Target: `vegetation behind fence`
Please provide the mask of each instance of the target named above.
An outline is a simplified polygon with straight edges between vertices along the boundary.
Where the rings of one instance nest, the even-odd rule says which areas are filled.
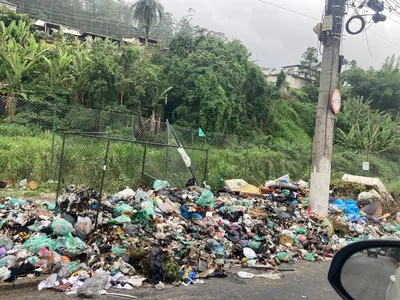
[[[263,184],[266,179],[273,178],[289,173],[293,179],[306,179],[310,176],[312,145],[309,141],[293,143],[266,136],[239,136],[205,132],[205,137],[199,135],[198,128],[184,128],[172,125],[175,135],[168,129],[167,124],[139,118],[134,115],[115,110],[102,110],[88,109],[84,107],[21,99],[16,99],[12,115],[5,107],[5,97],[0,96],[0,178],[17,181],[25,178],[43,183],[49,180],[57,181],[61,155],[63,132],[87,133],[128,140],[132,142],[114,141],[110,144],[108,170],[105,182],[105,189],[114,191],[123,186],[135,184],[143,184],[150,185],[154,178],[169,180],[177,185],[183,186],[191,176],[176,149],[177,139],[185,147],[210,149],[207,160],[203,150],[187,149],[200,182],[206,178],[213,187],[220,186],[225,178],[242,178],[256,185]],[[96,185],[103,168],[106,141],[87,138],[78,135],[67,140],[63,184],[75,184],[82,183]],[[334,146],[332,178],[339,178],[345,173],[379,177],[395,189],[399,188],[397,183],[400,173],[398,156],[368,153],[369,154]],[[370,163],[370,171],[362,171],[362,164],[365,160]],[[143,160],[145,148],[147,152],[143,165]],[[155,144],[171,145],[167,147]],[[147,149],[144,143],[149,143]]]

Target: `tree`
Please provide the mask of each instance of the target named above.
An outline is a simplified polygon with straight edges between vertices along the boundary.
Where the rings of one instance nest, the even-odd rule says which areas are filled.
[[[170,91],[167,112],[171,121],[175,121],[181,125],[189,126],[194,128],[200,127],[207,131],[234,132],[240,128],[240,121],[243,105],[243,85],[246,79],[249,51],[238,41],[225,42],[219,38],[211,35],[199,36],[181,35],[172,41],[168,55],[169,57],[166,67],[166,76],[169,86],[175,87]]]
[[[1,5],[0,6],[0,22],[3,22],[5,26],[6,27],[7,27],[14,21],[17,23],[21,22],[25,22],[27,24],[31,23],[31,21],[27,16],[22,14],[18,14],[12,11],[6,7]]]
[[[276,88],[280,91],[286,88],[287,87],[286,80],[286,75],[283,71],[282,69],[281,72],[278,74],[276,84]]]
[[[354,64],[350,69],[343,72],[341,79],[342,83],[350,87],[350,96],[355,97],[360,96],[367,100],[371,100],[371,106],[382,111],[392,111],[395,115],[400,109],[400,75],[399,60],[394,56],[386,59],[382,67],[378,70],[371,68],[365,70]]]
[[[314,47],[308,47],[304,53],[302,54],[302,58],[300,62],[300,68],[299,73],[309,82],[318,84],[319,82],[319,76],[321,65],[321,64],[318,58],[318,53],[316,48]]]
[[[162,4],[157,0],[139,0],[132,5],[133,19],[139,23],[139,26],[143,26],[145,30],[146,45],[148,40],[151,27],[159,22],[163,18],[164,14],[164,8]]]

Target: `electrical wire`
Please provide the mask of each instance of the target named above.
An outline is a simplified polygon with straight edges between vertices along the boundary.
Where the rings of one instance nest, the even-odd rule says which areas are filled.
[[[396,47],[400,49],[400,46],[388,40],[380,35],[376,33],[371,30],[369,30],[369,32],[385,41]]]
[[[303,13],[293,10],[287,8],[271,3],[264,0],[256,0],[258,1],[265,4],[281,9],[298,15],[309,18],[315,20],[320,21],[319,19],[309,15],[307,15]]]

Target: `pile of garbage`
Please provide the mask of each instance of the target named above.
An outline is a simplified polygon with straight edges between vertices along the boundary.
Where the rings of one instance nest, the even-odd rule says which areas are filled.
[[[347,244],[358,240],[376,238],[396,239],[400,237],[400,218],[389,222],[379,203],[379,193],[372,191],[360,194],[359,200],[331,198],[329,216],[322,218],[308,210],[308,191],[306,182],[290,182],[289,176],[265,183],[265,187],[257,188],[241,180],[225,181],[225,188],[212,192],[209,186],[181,189],[171,188],[168,182],[156,180],[152,190],[134,190],[127,188],[112,196],[100,195],[94,190],[71,186],[53,203],[7,198],[0,200],[0,281],[11,282],[19,277],[51,274],[48,278],[39,284],[39,289],[52,289],[85,296],[104,295],[109,288],[132,289],[147,283],[161,290],[165,283],[180,285],[203,283],[205,278],[216,277],[226,277],[228,268],[238,266],[258,270],[277,270],[282,263],[293,263],[298,260],[319,261],[332,257],[341,248]],[[250,278],[255,274],[240,271],[239,277]],[[278,279],[280,274],[270,274]]]

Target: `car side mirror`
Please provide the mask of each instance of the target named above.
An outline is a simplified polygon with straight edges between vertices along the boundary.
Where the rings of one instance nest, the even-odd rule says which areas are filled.
[[[335,256],[332,261],[328,275],[328,280],[337,293],[344,299],[349,300],[373,300],[377,299],[394,300],[400,299],[400,262],[400,241],[390,240],[368,240],[350,244],[340,250]]]

